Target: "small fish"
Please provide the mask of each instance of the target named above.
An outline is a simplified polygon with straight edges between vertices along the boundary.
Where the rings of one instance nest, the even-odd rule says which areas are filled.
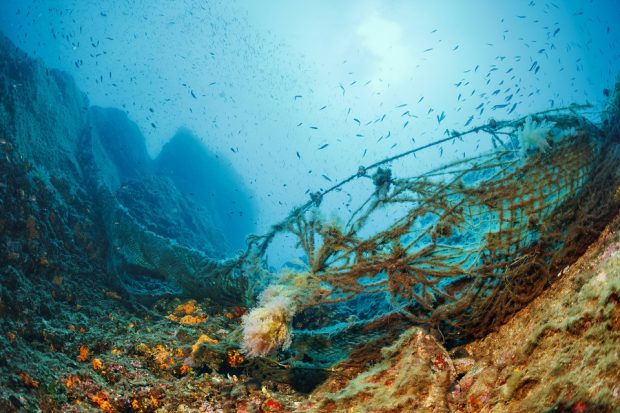
[[[304,122],[301,122],[297,124],[297,127],[301,126],[303,123]]]
[[[466,127],[471,123],[474,118],[473,114],[472,116],[470,116],[464,126]]]
[[[355,118],[353,120],[357,123],[358,123],[359,126],[361,123],[359,119]]]
[[[195,99],[197,99],[197,97],[193,90],[190,90],[191,96]]]
[[[553,33],[553,36],[555,36],[559,33],[560,29],[561,28],[557,28]]]
[[[356,134],[356,137],[364,137],[364,135],[362,134]]]
[[[152,122],[151,124],[152,128],[157,128],[156,124]]]
[[[407,127],[407,126],[409,123],[409,121],[406,121],[403,126],[403,128]]]
[[[437,119],[439,124],[444,120],[445,116],[445,112],[441,111],[443,112],[439,115],[437,115]]]
[[[294,96],[294,100],[295,100],[299,99],[303,97],[302,95],[296,95]]]
[[[318,110],[320,111],[324,110],[327,106],[328,105],[325,105]]]
[[[342,91],[342,94],[344,97],[345,93],[345,89],[343,85],[341,84],[339,84],[339,86]]]
[[[149,111],[152,113],[154,113],[154,109],[151,107],[150,106]]]
[[[452,50],[454,51],[458,49],[459,47],[459,45],[456,45]]]
[[[296,156],[299,158],[297,159],[301,159],[300,153],[297,151],[296,152]]]
[[[515,109],[517,105],[517,103],[514,103],[510,110],[509,109],[508,114],[511,114]]]
[[[321,150],[324,149],[330,145],[328,144],[324,144],[322,145],[317,149]]]
[[[418,103],[422,102],[424,98],[424,96],[420,97],[420,99],[418,101]]]
[[[476,110],[477,110],[483,107],[484,105],[484,103],[482,103],[478,105],[475,109]]]
[[[493,110],[504,108],[508,106],[509,104],[505,103],[507,104],[498,104],[493,106],[492,109]]]
[[[407,106],[407,103],[403,103],[405,104],[401,104],[395,107],[396,108],[401,108]]]
[[[322,177],[327,180],[327,181],[332,182],[332,181],[327,175],[323,174],[322,173]]]
[[[428,52],[433,50],[433,48],[429,48],[427,49],[426,49],[422,52]]]
[[[315,130],[319,129],[318,128],[317,126],[311,126],[308,128]]]

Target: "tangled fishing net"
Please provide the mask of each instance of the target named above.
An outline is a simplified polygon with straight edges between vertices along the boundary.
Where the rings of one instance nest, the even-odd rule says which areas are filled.
[[[265,235],[251,238],[250,247],[241,261],[259,277],[267,277],[263,260],[275,237],[292,234],[304,256],[305,268],[285,271],[271,280],[258,299],[257,307],[245,316],[243,346],[249,355],[262,355],[285,348],[298,362],[327,367],[348,357],[352,351],[387,344],[413,323],[438,331],[447,341],[454,343],[489,332],[539,294],[568,265],[581,255],[618,209],[620,173],[619,103],[618,88],[606,111],[598,116],[586,112],[590,106],[573,105],[509,121],[493,121],[465,132],[448,132],[446,137],[366,167],[327,190],[311,194],[309,202],[295,209]],[[461,156],[440,167],[412,176],[398,176],[391,165],[415,161],[414,154],[458,142],[467,142],[473,138],[490,141],[487,150]],[[356,184],[368,194],[355,205],[349,200],[346,219],[327,219],[327,198],[343,196],[345,187]]]

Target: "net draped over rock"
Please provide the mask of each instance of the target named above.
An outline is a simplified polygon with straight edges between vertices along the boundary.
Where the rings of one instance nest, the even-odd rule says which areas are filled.
[[[284,233],[294,236],[304,253],[308,268],[305,276],[315,279],[316,289],[299,291],[297,307],[302,309],[292,318],[293,350],[302,353],[316,365],[330,365],[347,357],[351,349],[374,342],[386,343],[410,324],[425,325],[438,330],[449,341],[485,334],[539,294],[563,268],[573,262],[596,236],[617,209],[620,156],[620,139],[578,113],[579,106],[551,110],[513,121],[493,121],[464,133],[452,132],[448,137],[367,167],[326,191],[312,194],[309,202],[295,210],[266,235],[251,239],[249,253],[259,258],[266,254],[273,239]],[[395,175],[388,165],[437,145],[471,138],[473,134],[489,137],[494,148],[409,178]],[[322,208],[327,198],[358,179],[371,179],[372,185],[368,197],[357,206],[353,205],[344,225],[323,218]],[[376,223],[390,221],[389,225],[382,227]]]

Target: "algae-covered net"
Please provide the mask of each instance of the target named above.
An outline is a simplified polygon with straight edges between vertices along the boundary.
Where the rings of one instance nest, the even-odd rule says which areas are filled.
[[[572,105],[509,121],[493,121],[465,132],[452,131],[437,141],[359,169],[357,173],[326,190],[311,194],[309,201],[292,212],[265,235],[252,238],[244,263],[261,261],[278,235],[291,234],[304,254],[305,267],[286,271],[274,278],[260,297],[257,306],[244,320],[244,347],[249,354],[259,355],[290,346],[294,356],[315,365],[331,365],[346,358],[355,347],[386,344],[410,324],[425,325],[440,333],[447,340],[458,341],[490,331],[542,291],[562,270],[580,255],[618,208],[620,141],[609,124],[617,124],[617,107],[603,114],[606,124],[585,113],[587,106]],[[444,165],[413,176],[398,176],[391,167],[396,162],[415,160],[414,156],[437,146],[467,141],[475,137],[489,142],[487,151],[472,151]],[[367,196],[348,208],[344,220],[326,219],[325,201],[356,181],[366,181]]]

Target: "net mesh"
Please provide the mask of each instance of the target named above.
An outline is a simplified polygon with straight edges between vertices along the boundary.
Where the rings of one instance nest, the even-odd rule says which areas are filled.
[[[99,197],[99,203],[107,218],[105,228],[113,251],[107,264],[111,273],[117,274],[120,288],[142,302],[153,302],[165,295],[183,295],[206,298],[219,306],[234,306],[247,300],[251,292],[246,279],[239,274],[236,260],[220,260],[212,258],[203,252],[162,236],[148,229],[130,214],[128,210],[117,202],[115,198],[104,191]]]
[[[445,138],[366,167],[360,167],[358,173],[322,192],[313,193],[307,203],[297,208],[265,235],[251,238],[248,251],[241,261],[256,263],[265,257],[273,240],[283,234],[292,235],[303,252],[307,266],[299,275],[311,280],[296,297],[297,311],[292,321],[293,352],[316,364],[329,365],[346,358],[354,348],[388,341],[412,323],[437,329],[449,341],[458,341],[488,332],[539,294],[561,270],[580,255],[617,210],[620,156],[618,137],[597,126],[578,112],[585,107],[572,106],[505,122],[493,121],[463,133],[452,132]],[[421,174],[407,177],[394,176],[390,164],[437,145],[466,140],[474,134],[488,138],[493,148]],[[340,223],[325,218],[324,201],[354,181],[365,179],[373,183],[368,196],[350,209],[347,218]],[[289,276],[273,282],[289,285],[294,278]],[[534,147],[528,151],[528,138]]]

